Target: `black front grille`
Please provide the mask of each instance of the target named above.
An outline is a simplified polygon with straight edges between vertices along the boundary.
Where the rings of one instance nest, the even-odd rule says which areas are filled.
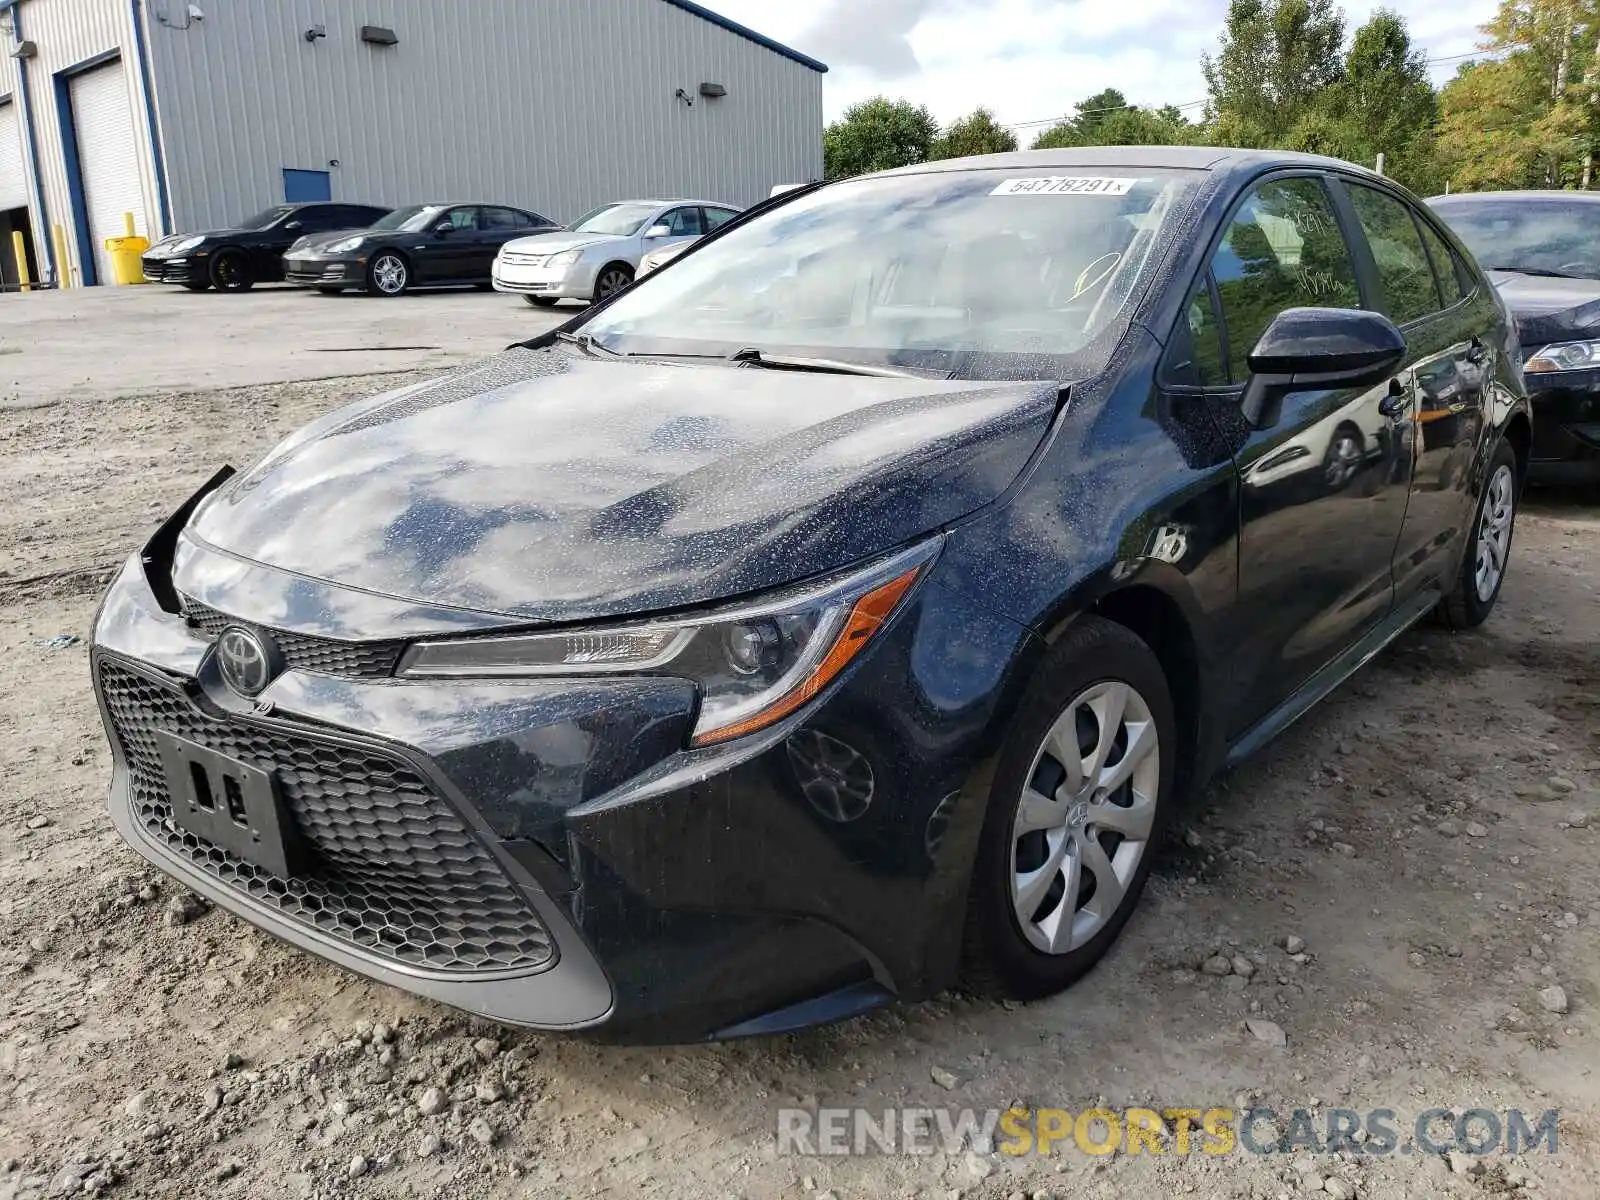
[[[519,891],[462,821],[412,766],[397,756],[203,712],[185,694],[104,659],[98,669],[104,701],[129,768],[133,814],[150,838],[235,890],[293,920],[386,959],[445,973],[507,972],[533,969],[549,961],[553,951],[548,933]],[[176,826],[155,734],[159,730],[273,773],[310,860],[303,874],[280,878]]]
[[[373,678],[392,676],[406,645],[401,641],[346,642],[297,634],[236,620],[214,609],[184,597],[182,604],[185,618],[190,627],[213,639],[229,626],[236,625],[259,630],[269,635],[278,646],[289,669],[336,675]]]

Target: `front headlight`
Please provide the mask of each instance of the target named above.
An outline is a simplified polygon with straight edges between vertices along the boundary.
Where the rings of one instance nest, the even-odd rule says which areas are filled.
[[[328,253],[345,253],[357,250],[363,245],[364,239],[358,236],[342,240],[326,248]]]
[[[1600,367],[1600,341],[1588,340],[1554,344],[1544,347],[1529,357],[1524,365],[1524,373],[1546,373],[1576,370]]]
[[[547,261],[547,265],[554,267],[564,267],[574,265],[579,261],[583,253],[577,249],[566,252],[550,256]]]
[[[168,248],[170,254],[182,254],[199,247],[205,239],[196,235],[182,239]]]
[[[398,674],[410,677],[470,677],[585,676],[604,673],[663,674],[689,678],[698,685],[701,701],[692,746],[714,745],[765,728],[787,717],[817,695],[855,659],[905,599],[936,556],[943,538],[936,538],[843,577],[699,617],[540,634],[475,638],[417,644],[404,655]]]

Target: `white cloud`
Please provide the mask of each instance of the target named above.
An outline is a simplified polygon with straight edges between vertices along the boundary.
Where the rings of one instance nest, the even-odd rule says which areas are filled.
[[[944,122],[985,104],[1006,124],[1034,121],[1069,113],[1076,102],[1107,87],[1116,87],[1138,104],[1184,104],[1205,97],[1199,55],[1215,46],[1224,21],[1227,0],[951,0],[825,0],[819,5],[777,5],[768,0],[701,0],[708,6],[765,34],[825,60],[832,68],[824,83],[825,107],[830,120],[855,101],[880,93],[925,104]],[[1415,43],[1435,59],[1475,50],[1479,26],[1494,14],[1497,0],[1393,0],[1388,4],[1407,19]],[[1383,0],[1361,0],[1346,7],[1347,29],[1355,29]],[[1433,63],[1436,82],[1453,76],[1457,61]]]

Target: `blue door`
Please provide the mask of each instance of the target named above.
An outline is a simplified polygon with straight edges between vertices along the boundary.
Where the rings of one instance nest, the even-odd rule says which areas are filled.
[[[284,202],[293,203],[331,201],[331,177],[328,171],[306,170],[283,168]]]

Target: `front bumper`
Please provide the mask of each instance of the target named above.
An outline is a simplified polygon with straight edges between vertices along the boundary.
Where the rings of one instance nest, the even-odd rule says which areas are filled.
[[[365,284],[365,261],[353,258],[345,259],[294,257],[286,256],[283,261],[285,282],[306,287],[355,287]]]
[[[1529,477],[1535,483],[1600,483],[1600,369],[1582,371],[1528,374],[1524,377],[1533,411],[1533,435]]]
[[[209,283],[209,258],[190,256],[170,258],[146,255],[142,259],[143,276],[147,282],[175,284]]]
[[[532,267],[497,259],[494,265],[492,280],[494,289],[503,293],[562,299],[590,300],[593,296],[599,264],[583,261],[565,268]]]
[[[847,1014],[894,997],[923,998],[950,984],[957,963],[968,874],[982,817],[990,723],[1027,633],[929,582],[833,691],[783,725],[724,747],[685,750],[695,702],[691,685],[672,679],[478,681],[393,679],[391,650],[409,638],[505,622],[346,593],[182,541],[170,555],[161,535],[114,580],[94,629],[93,673],[114,752],[111,816],[128,843],[166,872],[256,925],[351,970],[499,1021],[639,1041],[684,1041],[789,1028]],[[278,775],[290,816],[312,847],[315,864],[302,878],[273,879],[165,823],[169,815],[142,730],[157,726]],[[224,623],[276,629],[289,667],[252,703],[222,684],[211,644]],[[282,612],[319,613],[318,623],[284,631]],[[966,642],[983,648],[987,671],[953,651]],[[817,769],[854,755],[854,771]]]

